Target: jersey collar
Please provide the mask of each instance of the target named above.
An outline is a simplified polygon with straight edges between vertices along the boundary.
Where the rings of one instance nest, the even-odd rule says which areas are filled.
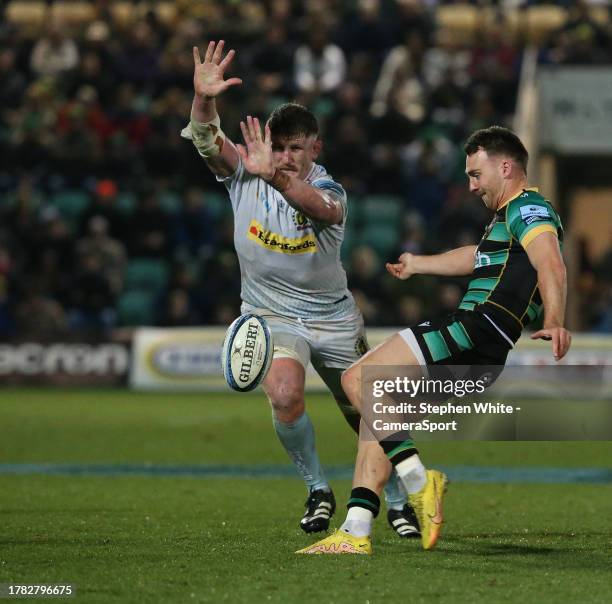
[[[497,212],[507,206],[510,202],[517,198],[522,194],[525,192],[530,191],[539,192],[539,189],[536,187],[524,187],[518,193],[507,200],[497,208]]]

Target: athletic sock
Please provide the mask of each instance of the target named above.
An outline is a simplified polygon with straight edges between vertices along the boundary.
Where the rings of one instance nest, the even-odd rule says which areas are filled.
[[[407,493],[412,494],[419,492],[426,485],[426,470],[421,461],[418,455],[418,451],[414,446],[414,442],[409,439],[399,441],[396,434],[394,437],[381,441],[381,445],[387,456],[393,465]]]
[[[314,428],[308,415],[305,413],[292,423],[282,423],[273,416],[274,426],[279,439],[301,475],[310,492],[317,490],[330,491],[329,485],[325,477],[316,449]]]
[[[378,515],[380,507],[380,500],[376,493],[365,487],[352,488],[351,497],[347,505],[348,511],[346,519],[340,529],[341,530],[356,537],[370,536],[373,519]]]
[[[387,510],[402,510],[406,502],[406,493],[396,472],[392,471],[384,490],[384,494]]]
[[[426,470],[417,453],[399,463],[395,468],[398,475],[407,493],[411,495],[417,493],[423,489],[427,481]]]

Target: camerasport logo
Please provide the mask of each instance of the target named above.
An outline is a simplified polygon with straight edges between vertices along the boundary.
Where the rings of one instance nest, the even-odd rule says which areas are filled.
[[[251,240],[268,250],[285,254],[294,254],[315,253],[317,250],[317,244],[314,235],[310,234],[300,238],[288,238],[276,233],[264,229],[262,225],[257,221],[253,219],[250,223],[247,236]]]

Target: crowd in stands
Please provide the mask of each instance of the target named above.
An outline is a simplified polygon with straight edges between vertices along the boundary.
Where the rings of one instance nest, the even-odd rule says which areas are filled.
[[[189,117],[192,95],[192,46],[223,38],[238,53],[230,72],[245,81],[222,96],[217,104],[225,133],[234,140],[240,140],[239,121],[249,114],[265,118],[276,105],[292,99],[311,107],[321,122],[324,150],[320,161],[348,191],[350,208],[343,257],[352,289],[369,325],[405,325],[457,306],[465,282],[418,277],[399,284],[384,273],[384,263],[405,251],[428,253],[478,241],[489,216],[466,188],[462,142],[472,130],[493,124],[512,125],[525,38],[520,27],[508,28],[503,2],[467,2],[490,10],[493,18],[469,38],[455,35],[436,21],[437,2],[424,0],[295,0],[212,1],[174,3],[171,19],[144,2],[131,3],[136,19],[118,19],[111,2],[93,1],[94,18],[80,24],[55,18],[34,29],[8,19],[11,2],[5,5],[0,30],[0,337],[56,337],[78,332],[106,333],[117,327],[145,324],[169,326],[228,324],[239,314],[240,274],[233,246],[233,224],[225,190],[211,175],[189,142],[178,137]],[[570,64],[612,62],[611,23],[593,20],[586,4],[568,1],[567,18],[541,45],[541,62]],[[612,332],[610,254],[594,269],[599,310],[582,328]],[[516,7],[538,3],[507,2]]]

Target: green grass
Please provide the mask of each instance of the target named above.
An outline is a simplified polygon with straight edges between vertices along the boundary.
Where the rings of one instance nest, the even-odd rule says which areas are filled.
[[[609,602],[612,598],[612,552],[611,485],[450,484],[444,537],[434,552],[423,552],[417,542],[399,541],[380,518],[375,527],[373,557],[300,557],[292,552],[312,541],[297,528],[305,492],[298,479],[267,479],[0,475],[0,582],[77,584],[77,602],[396,602]],[[287,464],[286,458],[272,433],[268,408],[261,396],[136,394],[118,391],[4,391],[0,401],[0,463],[50,462],[193,464]],[[507,466],[612,467],[612,443],[452,443],[426,443],[420,448],[427,463]],[[309,396],[308,406],[316,426],[322,459],[329,464],[351,464],[355,448],[354,440],[327,396]],[[351,485],[345,480],[333,482],[339,500],[344,501]]]

